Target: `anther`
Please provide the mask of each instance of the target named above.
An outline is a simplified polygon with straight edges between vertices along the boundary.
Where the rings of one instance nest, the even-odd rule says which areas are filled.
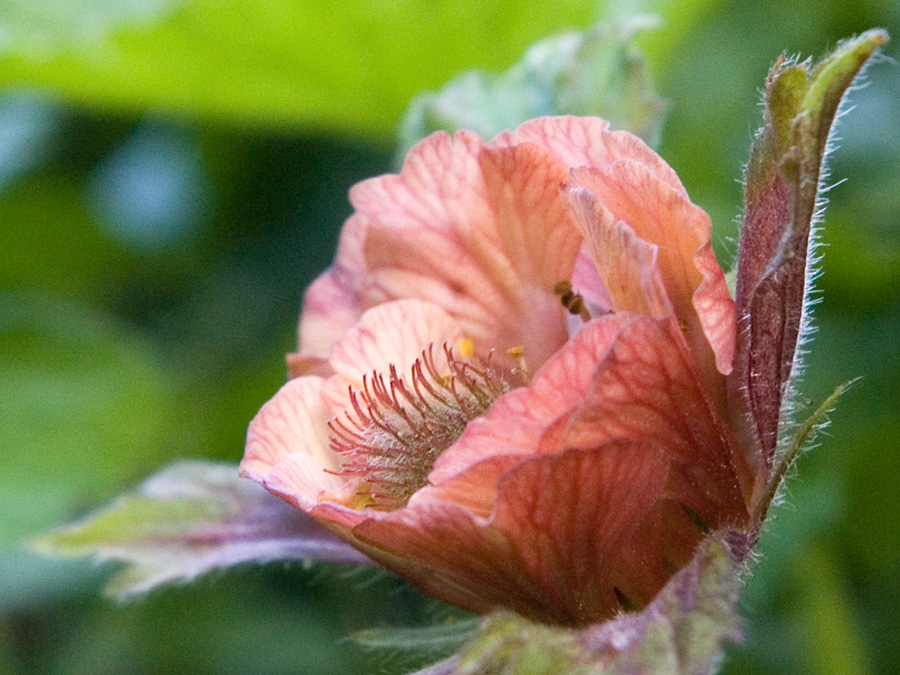
[[[577,315],[586,323],[591,320],[591,315],[587,308],[583,298],[580,294],[575,293],[569,281],[561,281],[554,285],[554,293],[560,297],[562,305],[568,310],[570,314]]]

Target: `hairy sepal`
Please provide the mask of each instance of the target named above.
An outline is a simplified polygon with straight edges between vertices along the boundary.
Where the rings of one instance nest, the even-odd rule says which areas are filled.
[[[824,157],[829,149],[829,137],[844,94],[869,58],[887,41],[887,33],[875,29],[844,43],[814,67],[781,57],[772,68],[766,81],[764,124],[755,138],[746,172],[745,215],[740,239],[735,296],[738,320],[738,340],[735,367],[728,379],[729,412],[757,473],[757,486],[767,486],[777,451],[780,432],[790,405],[791,382],[799,371],[798,344],[808,329],[810,301],[810,246],[814,222],[825,206],[821,196]]]

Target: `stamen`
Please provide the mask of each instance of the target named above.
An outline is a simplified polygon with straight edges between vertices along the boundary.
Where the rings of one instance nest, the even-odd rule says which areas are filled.
[[[530,374],[524,354],[525,350],[524,346],[521,345],[512,347],[507,350],[508,355],[518,360],[518,368],[513,371],[517,372],[526,386],[530,381]]]
[[[569,281],[561,281],[554,285],[554,293],[560,296],[562,304],[571,314],[579,316],[586,323],[591,320],[591,315],[584,301],[583,297],[579,294],[575,293]]]
[[[448,367],[446,375],[439,372],[433,353],[433,346],[429,346],[410,368],[410,385],[402,379],[392,364],[387,379],[378,371],[364,376],[361,390],[349,390],[350,405],[343,416],[328,421],[331,432],[330,447],[344,458],[336,474],[358,479],[355,503],[362,503],[365,507],[386,510],[402,507],[412,494],[427,484],[427,478],[438,456],[461,436],[470,421],[485,414],[496,399],[508,390],[509,386],[492,366],[490,355],[481,368],[455,358],[450,347],[444,345],[443,349]]]
[[[474,343],[472,339],[468,338],[461,338],[458,345],[461,356],[465,359],[471,359],[474,355]]]

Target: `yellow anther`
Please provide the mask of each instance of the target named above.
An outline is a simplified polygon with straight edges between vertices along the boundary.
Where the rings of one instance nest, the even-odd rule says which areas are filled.
[[[522,380],[526,385],[530,380],[530,374],[528,369],[526,360],[524,357],[525,347],[520,345],[512,347],[507,350],[507,354],[516,359],[518,359],[518,373]]]
[[[474,355],[474,342],[469,338],[461,338],[458,343],[458,349],[461,357],[465,359],[471,359]]]

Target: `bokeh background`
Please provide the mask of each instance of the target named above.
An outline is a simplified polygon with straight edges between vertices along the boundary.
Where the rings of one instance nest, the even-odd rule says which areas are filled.
[[[900,39],[900,8],[896,0],[678,1],[604,3],[570,0],[315,3],[302,0],[46,0],[2,0],[0,9],[0,673],[399,673],[415,663],[399,653],[368,654],[344,638],[359,628],[437,622],[449,614],[386,575],[284,565],[239,568],[119,606],[100,596],[108,572],[85,563],[48,560],[21,550],[20,541],[85,513],[178,457],[239,460],[247,421],[284,380],[283,354],[291,349],[302,289],[330,260],[339,227],[350,211],[345,192],[356,180],[389,170],[396,126],[411,97],[472,67],[503,70],[538,38],[640,6],[663,16],[662,28],[640,37],[656,88],[669,102],[660,152],[678,171],[693,198],[713,216],[717,251],[726,263],[733,258],[741,198],[739,179],[759,117],[759,90],[771,61],[781,52],[822,55],[840,39],[879,25]],[[732,649],[725,673],[892,673],[900,671],[900,320],[900,68],[883,57],[849,101],[856,107],[839,122],[840,149],[831,158],[833,184],[824,232],[816,335],[803,388],[806,399],[819,403],[839,382],[862,378],[843,399],[819,447],[806,455],[761,544],[762,561],[745,588],[746,644]]]

